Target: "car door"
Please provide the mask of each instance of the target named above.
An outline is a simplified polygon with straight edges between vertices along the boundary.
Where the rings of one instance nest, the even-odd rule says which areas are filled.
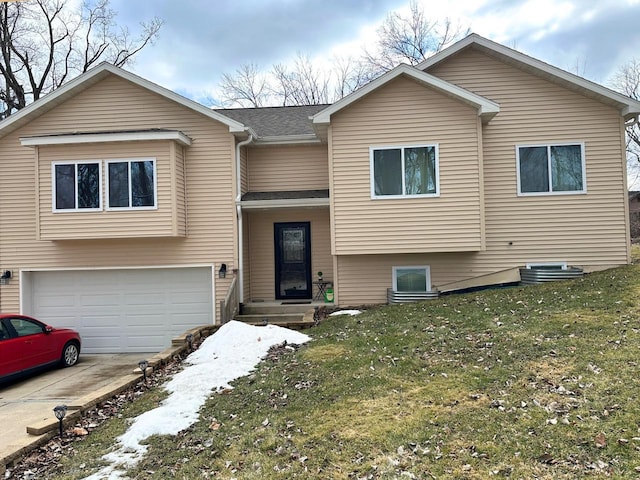
[[[22,370],[27,369],[55,361],[57,353],[52,344],[51,337],[45,330],[45,324],[27,317],[18,316],[7,319],[15,334],[15,338],[11,340],[15,343],[16,353],[21,359]]]
[[[24,358],[21,352],[20,340],[12,331],[8,323],[8,319],[0,319],[0,377],[2,377],[20,371],[24,369]]]

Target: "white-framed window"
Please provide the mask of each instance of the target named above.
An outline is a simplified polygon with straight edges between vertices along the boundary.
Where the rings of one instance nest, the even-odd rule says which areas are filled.
[[[586,193],[586,177],[584,143],[568,143],[566,144],[529,145],[520,145],[516,147],[518,186],[518,195],[574,194]]]
[[[439,183],[438,144],[432,145],[398,146],[370,147],[371,198],[400,198],[430,196],[439,196]]]
[[[107,203],[107,209],[157,209],[157,195],[156,162],[155,158],[139,158],[137,159],[116,159],[106,161],[107,183],[106,187]]]
[[[85,211],[97,211],[102,209],[102,199],[101,190],[102,182],[101,161],[60,161],[52,163],[52,204],[54,212]]]
[[[393,290],[396,292],[426,292],[431,291],[430,266],[392,266],[393,282]]]

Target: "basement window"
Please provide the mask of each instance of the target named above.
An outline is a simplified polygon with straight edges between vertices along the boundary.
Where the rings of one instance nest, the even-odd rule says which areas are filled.
[[[431,290],[430,270],[430,266],[395,266],[392,268],[393,274],[393,288],[395,292],[427,292]]]

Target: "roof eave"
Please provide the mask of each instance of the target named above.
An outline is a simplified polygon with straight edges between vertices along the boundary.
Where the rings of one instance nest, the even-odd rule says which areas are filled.
[[[278,145],[301,144],[316,144],[321,143],[321,139],[315,134],[302,134],[298,135],[290,135],[268,136],[258,137],[254,145]]]
[[[284,208],[301,208],[324,207],[330,207],[330,198],[307,198],[305,199],[290,199],[268,200],[252,200],[238,201],[235,203],[244,210],[258,210]]]
[[[314,128],[318,127],[317,131],[330,124],[332,115],[345,108],[391,81],[400,76],[407,76],[429,87],[478,109],[479,114],[487,121],[499,112],[499,105],[483,97],[405,64],[402,64],[379,77],[363,87],[311,117]]]
[[[576,90],[590,97],[616,106],[625,119],[640,115],[640,102],[617,92],[527,55],[476,34],[471,34],[447,48],[435,54],[415,67],[421,70],[426,70],[467,48],[475,46],[482,50],[487,51],[521,65],[521,67],[533,72],[542,77],[571,89]]]
[[[152,131],[130,132],[91,133],[73,134],[51,135],[27,137],[20,137],[20,141],[22,145],[31,147],[57,145],[122,142],[137,141],[170,140],[175,141],[185,146],[190,146],[192,142],[191,138],[179,131]]]
[[[141,77],[105,62],[76,77],[45,96],[12,115],[0,123],[0,137],[4,136],[43,114],[111,74],[118,76],[152,92],[162,96],[192,110],[202,114],[227,126],[232,134],[246,133],[247,128],[243,124],[222,115],[209,108]]]

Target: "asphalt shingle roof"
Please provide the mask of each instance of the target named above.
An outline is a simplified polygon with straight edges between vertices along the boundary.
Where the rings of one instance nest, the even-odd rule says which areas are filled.
[[[260,137],[306,135],[312,135],[315,133],[309,117],[326,108],[329,105],[312,105],[308,106],[295,106],[227,109],[215,109],[216,112],[241,123],[251,128]]]

